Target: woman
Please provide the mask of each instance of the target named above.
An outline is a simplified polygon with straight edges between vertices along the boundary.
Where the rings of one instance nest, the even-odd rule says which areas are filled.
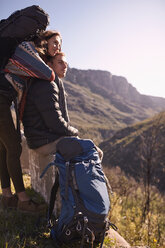
[[[16,112],[18,108],[23,109],[22,107],[24,102],[24,92],[31,78],[41,78],[50,81],[55,79],[55,75],[52,69],[46,65],[47,58],[55,55],[57,51],[61,49],[62,40],[60,34],[55,31],[46,31],[30,42],[22,42],[16,49],[14,54],[6,66],[4,70],[0,75],[0,147],[0,175],[2,190],[2,203],[5,208],[17,208],[22,211],[36,213],[43,210],[43,206],[32,201],[26,193],[23,181],[22,172],[20,161],[20,157],[22,149],[21,144],[21,139],[19,129],[19,125],[17,125],[17,131],[14,125],[10,109],[13,101],[15,102]],[[10,178],[12,179],[16,191],[16,195],[13,195],[11,191]],[[19,120],[17,120],[17,124],[19,124]],[[19,106],[17,108],[17,101]]]

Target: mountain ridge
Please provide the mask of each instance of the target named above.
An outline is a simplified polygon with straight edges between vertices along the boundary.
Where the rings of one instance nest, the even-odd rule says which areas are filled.
[[[81,70],[73,68],[69,68],[64,82],[68,97],[67,99],[69,112],[73,125],[76,125],[80,131],[80,134],[84,137],[92,138],[98,143],[102,142],[105,139],[112,136],[114,132],[129,125],[131,125],[139,121],[146,119],[163,110],[165,105],[165,98],[150,96],[140,94],[124,77],[113,75],[109,71],[95,70]]]
[[[93,69],[85,70],[81,70],[73,68],[69,68],[68,71],[66,78],[67,80],[72,82],[73,83],[77,83],[84,86],[88,87],[93,90],[94,90],[93,83],[95,80],[94,86],[95,86],[99,87],[95,89],[98,94],[102,94],[103,96],[102,92],[103,88],[107,90],[104,92],[106,98],[107,91],[110,93],[116,94],[125,98],[127,97],[128,101],[139,103],[145,104],[152,103],[153,107],[156,103],[157,104],[162,106],[154,106],[157,108],[162,107],[164,107],[160,104],[165,103],[165,98],[161,97],[152,96],[139,93],[136,88],[129,83],[125,77],[111,74],[109,71],[97,70],[91,70]],[[88,85],[86,80],[93,84],[89,85]],[[103,83],[101,87],[100,82],[104,82]],[[102,89],[102,90],[98,92],[98,89]]]

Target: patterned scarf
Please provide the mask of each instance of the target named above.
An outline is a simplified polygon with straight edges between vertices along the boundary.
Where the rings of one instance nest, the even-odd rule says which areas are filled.
[[[53,71],[41,58],[36,50],[33,42],[23,42],[19,45],[18,45],[13,56],[9,60],[9,61],[4,70],[6,73],[5,77],[7,78],[7,79],[18,93],[18,102],[22,101],[21,100],[29,78],[38,78],[50,81],[54,81],[55,77],[55,75]]]

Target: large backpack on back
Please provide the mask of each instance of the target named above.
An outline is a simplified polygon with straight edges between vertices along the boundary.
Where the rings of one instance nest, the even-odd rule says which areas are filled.
[[[17,45],[23,41],[32,39],[38,32],[43,31],[45,30],[49,22],[49,17],[48,15],[43,9],[36,5],[32,5],[32,6],[19,10],[18,10],[12,14],[6,19],[1,20],[0,23],[0,69],[4,68],[8,61],[8,60],[12,55]]]
[[[97,244],[101,242],[101,248],[103,243],[105,233],[108,228],[109,222],[107,219],[110,207],[110,202],[106,178],[103,172],[100,159],[97,151],[93,142],[90,140],[81,139],[69,137],[70,138],[65,138],[60,141],[57,146],[57,151],[55,160],[53,164],[58,168],[58,173],[59,179],[56,175],[56,180],[53,188],[51,194],[48,218],[50,220],[56,196],[58,182],[59,180],[60,193],[62,205],[60,215],[51,228],[51,236],[56,244],[69,243],[67,242],[79,241],[82,248],[84,243],[89,243],[93,247],[93,243]]]

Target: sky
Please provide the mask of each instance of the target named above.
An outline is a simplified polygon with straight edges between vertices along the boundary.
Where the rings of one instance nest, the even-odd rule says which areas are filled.
[[[81,69],[96,69],[109,71],[112,75],[116,75],[125,77],[129,83],[133,86],[142,94],[165,97],[165,6],[165,0],[0,0],[0,19],[6,18],[15,11],[34,4],[38,5],[44,9],[50,16],[50,24],[47,29],[59,30],[62,35],[63,41],[62,49],[65,53],[70,67]]]

